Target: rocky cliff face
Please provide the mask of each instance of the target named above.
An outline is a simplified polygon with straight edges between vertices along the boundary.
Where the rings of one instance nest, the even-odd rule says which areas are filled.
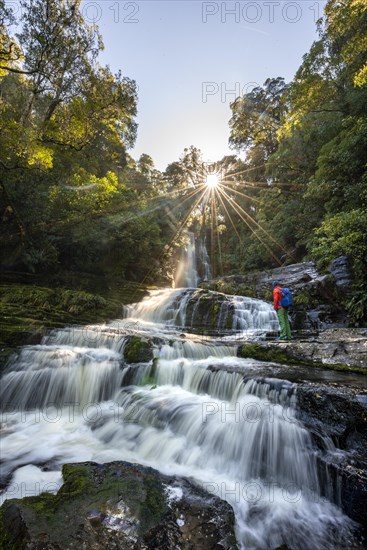
[[[284,286],[289,287],[294,294],[295,304],[291,316],[294,330],[305,330],[310,332],[328,328],[338,328],[348,326],[348,318],[345,309],[341,303],[349,289],[351,278],[346,257],[340,257],[331,264],[327,273],[320,273],[313,262],[303,262],[269,270],[250,273],[242,275],[234,275],[217,278],[207,283],[202,283],[202,287],[229,294],[238,294],[258,298],[270,302],[272,298],[272,281],[277,280]]]
[[[319,459],[319,477],[323,482],[323,492],[340,504],[346,514],[366,528],[367,500],[367,460],[366,456],[367,436],[367,422],[366,393],[362,390],[361,394],[357,389],[336,384],[332,387],[325,384],[304,383],[299,385],[297,389],[297,395],[298,407],[297,416],[310,431],[316,445],[321,438],[330,438],[340,451]],[[330,496],[330,489],[334,485],[334,494]]]

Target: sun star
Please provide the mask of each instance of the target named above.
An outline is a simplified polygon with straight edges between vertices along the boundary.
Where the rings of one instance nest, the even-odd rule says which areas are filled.
[[[219,183],[219,179],[218,174],[212,173],[214,174],[208,174],[206,180],[206,186],[211,189],[214,189],[218,187]]]

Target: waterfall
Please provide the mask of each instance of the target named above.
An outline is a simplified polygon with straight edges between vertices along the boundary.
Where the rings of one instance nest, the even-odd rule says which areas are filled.
[[[210,260],[207,250],[206,245],[206,238],[204,237],[200,239],[199,254],[200,276],[202,280],[207,281],[211,279],[212,277],[211,271]]]
[[[165,289],[152,292],[139,303],[124,307],[125,317],[138,322],[149,322],[184,328],[191,328],[195,326],[202,327],[209,324],[209,316],[212,327],[220,331],[227,326],[229,321],[229,332],[233,334],[252,335],[256,332],[270,332],[277,331],[278,325],[276,314],[271,305],[259,300],[246,297],[231,296],[199,289]]]
[[[175,276],[175,287],[183,287],[196,288],[198,284],[198,277],[196,265],[196,255],[195,238],[194,233],[190,232],[188,233],[189,241],[186,251],[183,251],[182,255],[177,272]]]
[[[212,275],[211,273],[210,260],[206,246],[206,238],[202,237],[199,242],[198,251],[195,242],[195,237],[193,233],[189,231],[188,235],[189,239],[187,250],[183,251],[175,277],[174,286],[176,287],[196,288],[200,280],[206,281],[211,279]]]
[[[60,486],[60,466],[67,462],[124,460],[148,465],[170,475],[185,476],[207,491],[227,500],[235,510],[237,543],[242,550],[271,550],[284,544],[291,548],[327,550],[351,547],[353,524],[323,493],[318,474],[318,456],[334,445],[325,439],[325,450],[315,447],[309,433],[296,417],[297,387],[288,381],[269,376],[275,366],[267,364],[267,375],[262,374],[262,364],[253,360],[237,358],[235,342],[199,339],[197,335],[182,334],[182,327],[189,327],[203,305],[212,295],[195,288],[152,291],[142,302],[125,307],[125,318],[108,324],[73,327],[52,331],[39,345],[25,346],[10,361],[2,378],[0,390],[3,413],[2,477],[11,485],[2,495],[2,499],[24,496],[21,487],[24,482],[28,491]],[[274,318],[271,306],[261,301],[212,293],[218,301],[216,325],[231,321],[233,330],[255,332],[271,328]],[[132,334],[152,338],[155,360],[146,363],[128,364],[124,359],[125,340]],[[193,299],[199,305],[194,313]]]

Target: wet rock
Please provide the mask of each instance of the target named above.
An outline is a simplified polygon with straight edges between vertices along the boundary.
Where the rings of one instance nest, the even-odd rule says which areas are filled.
[[[363,526],[367,526],[367,458],[366,454],[367,442],[367,411],[357,398],[357,390],[351,387],[345,387],[336,388],[320,384],[300,384],[297,389],[297,416],[310,431],[314,441],[320,449],[325,449],[325,440],[330,439],[338,450],[330,452],[322,453],[319,457],[319,476],[323,494],[328,498],[340,504],[345,513]]]
[[[153,345],[151,339],[144,338],[137,336],[128,336],[127,341],[124,348],[124,360],[128,363],[133,363],[148,362],[153,359]]]
[[[114,462],[103,464],[88,463],[70,464],[63,467],[64,484],[56,495],[45,493],[36,497],[30,497],[19,500],[6,501],[0,509],[0,520],[3,534],[1,549],[24,548],[42,550],[66,550],[74,548],[90,548],[94,550],[130,549],[191,550],[237,549],[233,528],[234,516],[231,507],[225,502],[204,492],[187,481],[162,475],[152,469],[124,462]]]
[[[245,274],[221,277],[200,285],[206,288],[225,293],[252,297],[272,302],[272,281],[279,280],[283,286],[290,287],[294,295],[295,304],[291,312],[291,319],[294,330],[316,331],[330,327],[344,327],[348,325],[348,318],[345,308],[341,305],[342,299],[350,282],[350,276],[348,270],[346,257],[342,257],[335,260],[327,273],[320,273],[313,262],[303,262],[273,269]]]
[[[367,444],[367,412],[356,396],[361,396],[356,388],[346,386],[334,387],[324,384],[298,384],[297,391],[297,398],[298,416],[314,433],[318,432],[321,435],[330,437],[338,448],[352,450],[359,452],[363,464],[367,465],[367,456],[363,452]]]
[[[308,284],[309,287],[320,285],[326,280],[327,275],[321,275],[317,270],[313,262],[301,262],[303,263],[294,264],[265,271],[254,272],[245,274],[225,276],[211,281],[205,285],[218,291],[231,293],[232,287],[229,291],[225,289],[226,285],[231,285],[236,286],[243,285],[242,290],[248,290],[250,296],[262,299],[265,291],[272,291],[272,281],[277,280],[281,281],[282,285],[290,287],[296,291]]]
[[[238,356],[273,362],[284,363],[307,364],[311,366],[318,366],[349,370],[367,372],[367,329],[328,329],[319,334],[317,338],[281,342],[266,342],[246,343],[238,348]]]
[[[307,311],[296,308],[290,315],[293,327],[297,330],[298,329],[316,332],[317,333],[322,330],[334,328],[345,328],[348,323],[348,317],[345,311],[326,304],[323,304],[314,309],[311,309]],[[303,315],[303,318],[301,322],[297,324],[297,316]]]
[[[348,290],[352,282],[352,279],[349,265],[348,256],[340,256],[331,262],[330,267],[329,265],[329,270],[332,274],[335,280],[336,285],[344,290]]]
[[[209,332],[218,330],[218,323],[220,314],[223,306],[225,309],[225,317],[223,320],[221,328],[226,329],[232,328],[233,314],[233,306],[229,301],[227,296],[221,293],[215,292],[208,292],[204,290],[198,290],[190,296],[187,304],[186,315],[186,325],[196,332],[199,331]]]

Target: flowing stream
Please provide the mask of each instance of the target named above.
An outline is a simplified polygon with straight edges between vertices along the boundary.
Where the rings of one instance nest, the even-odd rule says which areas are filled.
[[[324,451],[314,447],[309,433],[295,417],[297,398],[296,384],[262,373],[263,363],[236,357],[236,338],[210,338],[190,333],[191,319],[186,306],[196,289],[167,289],[152,292],[143,302],[126,307],[124,318],[105,325],[67,328],[51,332],[40,345],[24,346],[9,364],[1,382],[1,401],[3,405],[2,479],[6,486],[1,498],[18,498],[45,491],[56,491],[62,483],[60,473],[61,465],[68,462],[125,460],[151,466],[164,473],[185,476],[208,491],[228,501],[235,508],[237,541],[241,549],[274,549],[285,543],[292,549],[317,550],[351,548],[353,524],[339,509],[337,490],[333,487],[328,493],[324,481],[319,478],[317,464],[318,454],[337,452],[331,441],[324,440]],[[274,329],[275,314],[267,303],[247,298],[227,297],[218,316],[220,324],[230,303],[233,311],[233,331],[255,336]],[[130,335],[144,336],[154,342],[154,361],[130,365],[124,362],[124,350]],[[267,374],[271,369],[277,366],[267,364]]]

